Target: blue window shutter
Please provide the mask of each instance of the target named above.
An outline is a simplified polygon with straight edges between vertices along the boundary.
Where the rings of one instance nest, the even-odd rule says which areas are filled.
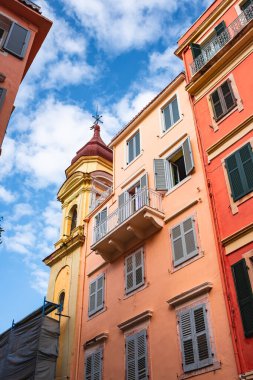
[[[144,380],[148,380],[148,374],[147,351],[147,346],[146,331],[144,330],[134,335],[126,337],[126,366],[127,380],[137,380],[141,379]]]
[[[195,351],[197,354],[197,367],[200,368],[213,364],[213,358],[211,350],[207,319],[206,314],[207,313],[205,305],[200,305],[192,309],[193,319],[194,319],[195,345]]]
[[[192,310],[181,311],[179,314],[180,338],[183,361],[183,366],[184,372],[191,371],[197,369],[197,361],[195,348],[194,341],[194,323],[193,319]]]
[[[190,45],[192,53],[193,59],[197,58],[202,52],[201,47],[200,45],[195,43],[191,43]]]
[[[236,263],[232,266],[232,270],[236,291],[239,306],[244,330],[245,337],[249,337],[253,336],[253,298],[252,289],[249,277],[248,270],[245,259],[242,259]]]
[[[166,170],[167,166],[167,161],[163,159],[154,159],[154,165],[155,183],[155,189],[158,190],[168,190],[168,183]]]
[[[24,58],[28,45],[30,38],[30,31],[24,28],[18,24],[14,22],[13,22],[3,47],[3,49],[14,55],[19,58]]]
[[[96,311],[103,309],[104,305],[104,274],[103,274],[99,276],[96,281],[97,283],[96,304]]]
[[[182,145],[183,152],[184,158],[186,175],[189,175],[192,171],[194,168],[194,164],[192,152],[190,140],[189,136],[184,142]]]
[[[0,88],[0,111],[2,107],[3,106],[6,95],[7,90],[4,88]]]

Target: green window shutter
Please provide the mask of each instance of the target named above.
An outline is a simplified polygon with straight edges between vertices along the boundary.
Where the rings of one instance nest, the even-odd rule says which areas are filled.
[[[134,335],[128,336],[126,339],[126,375],[127,380],[148,380],[148,374],[147,351],[147,344],[146,331],[144,330]]]
[[[232,271],[236,290],[238,302],[240,310],[244,331],[246,337],[253,336],[253,298],[252,289],[249,277],[248,270],[245,259],[242,259],[232,266]]]
[[[2,107],[3,106],[6,95],[7,90],[4,88],[0,88],[0,111]]]
[[[201,46],[199,44],[191,43],[190,45],[192,53],[193,59],[195,59],[201,54],[202,54]]]
[[[193,317],[190,309],[179,313],[180,338],[183,361],[183,366],[184,372],[192,371],[193,370],[197,369],[197,361],[195,349],[194,344],[194,324]]]
[[[186,175],[188,175],[193,171],[194,167],[193,155],[192,153],[190,140],[189,136],[184,142],[182,145],[183,152],[184,158]]]
[[[154,164],[155,182],[155,189],[158,190],[168,190],[167,171],[166,173],[167,165],[167,161],[163,159],[154,159]]]
[[[234,153],[225,160],[225,164],[228,174],[233,199],[235,201],[239,199],[253,190],[253,156],[252,149],[250,143],[248,143],[240,149]]]
[[[19,58],[24,58],[28,45],[30,38],[30,31],[29,31],[18,24],[14,22],[13,22],[3,47],[3,49],[14,55]]]
[[[184,221],[173,228],[172,228],[171,233],[172,247],[173,253],[173,257],[174,267],[180,264],[197,255],[198,251],[194,220],[192,216]]]
[[[217,35],[217,36],[224,32],[226,28],[226,25],[224,21],[223,21],[220,23],[214,28]]]
[[[197,365],[199,369],[206,366],[212,364],[213,360],[210,343],[210,339],[209,335],[207,319],[206,314],[207,313],[205,305],[201,305],[192,309],[193,317],[194,321],[195,343],[195,351],[197,354]]]
[[[90,283],[89,290],[89,306],[88,315],[90,316],[94,314],[98,311],[104,308],[104,273],[97,278]]]
[[[230,80],[228,79],[211,94],[210,97],[214,114],[214,117],[216,121],[217,121],[235,107],[237,103],[236,104],[236,99],[234,95]]]

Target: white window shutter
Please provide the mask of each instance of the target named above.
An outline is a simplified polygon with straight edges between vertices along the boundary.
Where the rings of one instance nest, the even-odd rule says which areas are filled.
[[[183,152],[185,165],[186,175],[189,175],[192,171],[194,168],[194,164],[192,152],[190,140],[189,136],[184,142],[182,145]]]

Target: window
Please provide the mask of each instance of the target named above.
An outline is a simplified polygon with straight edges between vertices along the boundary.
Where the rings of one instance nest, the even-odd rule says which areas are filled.
[[[89,288],[89,309],[88,313],[90,317],[92,315],[104,308],[104,274],[103,274],[99,276],[95,279],[96,280],[91,281]]]
[[[207,314],[206,304],[202,304],[195,307],[178,312],[178,320],[180,331],[180,335],[181,349],[183,361],[183,366],[184,372],[188,372],[194,370],[202,368],[209,365],[213,364],[213,356],[211,350],[210,338],[208,329]]]
[[[24,58],[28,45],[30,38],[30,31],[24,28],[20,25],[14,22],[12,22],[2,15],[0,15],[0,48],[6,51],[19,58]]]
[[[227,158],[225,160],[225,166],[227,171],[233,199],[235,201],[239,199],[245,195],[253,191],[253,155],[252,148],[250,143],[248,143]]]
[[[118,214],[119,222],[121,223],[139,209],[145,205],[148,205],[147,174],[146,174],[140,178],[140,180],[123,193],[119,195],[118,202],[119,207],[118,210]]]
[[[128,164],[134,160],[140,153],[140,135],[139,130],[132,138],[127,141],[127,164]]]
[[[71,217],[71,227],[70,232],[72,232],[72,230],[76,228],[77,224],[77,207],[76,205],[72,208],[71,212],[72,216]]]
[[[143,330],[135,334],[126,337],[126,364],[127,380],[148,380],[148,374],[147,351],[147,341],[146,330]]]
[[[140,286],[144,284],[144,265],[143,250],[142,248],[125,258],[125,288],[126,294],[127,294],[140,287]]]
[[[105,208],[95,216],[95,228],[94,232],[95,232],[94,238],[95,242],[99,240],[105,236],[107,232],[107,208]]]
[[[163,115],[163,127],[164,131],[168,130],[171,126],[175,124],[180,118],[179,112],[178,105],[177,97],[175,96],[169,103],[162,111]]]
[[[0,88],[0,111],[2,107],[4,102],[7,90],[4,88]]]
[[[103,352],[101,348],[100,348],[95,351],[89,354],[87,354],[85,364],[85,380],[101,380],[102,378],[102,368]]]
[[[154,159],[155,184],[156,190],[169,190],[175,186],[183,180],[192,172],[194,168],[194,164],[192,154],[191,145],[188,137],[179,148],[171,155],[166,159]]]
[[[64,291],[62,292],[61,293],[59,297],[59,301],[58,302],[60,306],[59,308],[60,310],[58,311],[62,312],[64,308],[65,293]]]
[[[249,276],[248,269],[245,259],[242,259],[232,266],[232,270],[236,291],[238,302],[242,320],[245,336],[249,337],[253,336],[253,296],[252,289]]]
[[[230,79],[228,79],[211,94],[210,97],[214,114],[214,119],[217,121],[233,109],[236,105],[236,101],[232,88]]]
[[[194,217],[190,217],[181,223],[177,225],[171,229],[171,236],[173,256],[173,261],[174,267],[190,259],[198,254],[198,249],[196,236],[195,225]]]
[[[246,17],[247,21],[250,21],[253,17],[253,0],[246,0],[240,7]]]

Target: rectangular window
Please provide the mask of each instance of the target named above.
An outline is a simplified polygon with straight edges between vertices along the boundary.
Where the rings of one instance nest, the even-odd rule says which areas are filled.
[[[190,217],[171,229],[171,236],[173,256],[173,261],[174,267],[190,259],[198,254],[198,249],[196,236],[195,225],[194,217]]]
[[[202,304],[195,307],[178,312],[178,321],[180,329],[180,333],[181,349],[183,361],[183,366],[184,372],[187,372],[202,368],[207,366],[213,364],[213,356],[211,350],[210,338],[208,329],[207,314],[206,304]]]
[[[104,274],[98,276],[95,280],[91,281],[89,287],[89,308],[88,312],[89,316],[90,316],[103,309],[104,307]]]
[[[146,330],[139,331],[139,333],[126,337],[126,366],[127,380],[148,380],[148,374],[147,351],[147,343]]]
[[[169,103],[162,111],[163,115],[163,119],[164,131],[168,130],[168,129],[176,123],[180,118],[179,112],[178,105],[177,97],[174,97]]]
[[[125,288],[126,294],[127,294],[137,289],[144,284],[144,259],[143,250],[142,248],[125,258]]]
[[[175,186],[183,180],[192,172],[194,168],[194,164],[191,146],[189,137],[183,143],[178,149],[178,150],[166,159],[154,159],[155,184],[156,190],[169,190]]]
[[[12,22],[7,18],[0,14],[0,48],[6,51],[19,58],[24,58],[30,38],[30,31],[26,29],[20,25],[14,22]]]
[[[103,355],[102,349],[99,349],[91,353],[86,356],[85,367],[85,380],[101,380],[102,378],[102,359],[103,361],[102,353]]]
[[[107,231],[107,208],[105,208],[95,216],[95,222],[94,237],[94,241],[96,242],[101,239],[106,235]]]
[[[5,99],[7,90],[4,88],[0,88],[0,111],[2,107]]]
[[[210,97],[214,114],[214,117],[216,121],[217,121],[233,109],[236,105],[236,101],[231,85],[231,81],[228,79],[211,94]]]
[[[225,166],[227,171],[233,199],[235,201],[239,199],[245,195],[253,191],[253,155],[252,148],[250,142],[241,148],[230,156],[225,159]]]
[[[127,164],[128,164],[134,160],[140,153],[140,132],[138,131],[132,138],[127,141]]]
[[[252,289],[249,276],[248,269],[245,259],[242,259],[236,263],[232,266],[232,270],[236,291],[239,306],[243,325],[245,336],[249,337],[253,336],[253,296]]]

